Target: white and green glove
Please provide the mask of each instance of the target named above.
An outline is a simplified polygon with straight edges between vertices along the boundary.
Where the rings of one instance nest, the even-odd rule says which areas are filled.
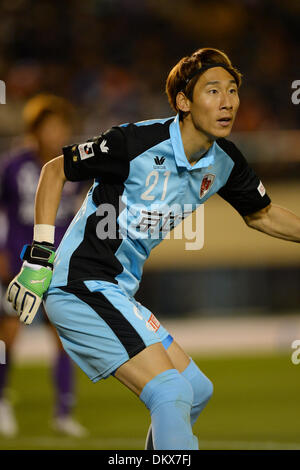
[[[7,290],[7,299],[12,305],[19,316],[20,321],[26,324],[31,324],[38,310],[43,299],[43,295],[48,289],[51,281],[55,254],[54,246],[45,242],[33,242],[32,245],[25,245],[21,253],[20,258],[24,261],[20,272],[10,283]]]

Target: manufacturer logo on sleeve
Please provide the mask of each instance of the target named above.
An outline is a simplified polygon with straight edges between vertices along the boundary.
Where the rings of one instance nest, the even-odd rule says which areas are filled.
[[[201,199],[207,194],[211,187],[214,181],[215,177],[215,175],[213,174],[207,174],[203,177],[200,190],[200,199]]]
[[[105,140],[103,140],[100,145],[100,149],[102,153],[108,153],[109,149],[110,148],[106,145],[107,143],[107,141]]]

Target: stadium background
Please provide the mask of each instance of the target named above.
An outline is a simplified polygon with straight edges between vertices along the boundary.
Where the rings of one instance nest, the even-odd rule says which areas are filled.
[[[243,74],[243,84],[240,92],[241,104],[232,137],[261,177],[273,201],[299,214],[300,156],[300,106],[292,103],[292,81],[300,80],[299,49],[300,5],[298,1],[262,0],[223,1],[173,0],[107,0],[67,1],[1,0],[0,5],[0,79],[6,82],[6,105],[0,105],[0,150],[3,155],[22,140],[21,110],[26,99],[43,90],[69,98],[76,108],[77,122],[75,140],[84,140],[116,124],[172,115],[164,93],[164,84],[169,70],[180,58],[203,46],[215,47],[225,51]],[[185,251],[185,240],[168,240],[155,249],[145,267],[144,278],[138,296],[169,328],[215,384],[215,394],[196,427],[201,448],[300,448],[299,367],[291,362],[292,342],[300,337],[299,301],[300,263],[299,245],[270,238],[247,228],[238,214],[216,195],[205,204],[204,248],[198,251]],[[46,364],[54,353],[51,341],[40,322],[36,321],[32,327],[23,329],[15,349],[16,363],[10,392],[20,420],[21,434],[17,439],[0,441],[0,448],[108,448],[113,449],[142,448],[148,421],[147,413],[134,397],[111,379],[94,386],[79,372],[77,415],[91,431],[91,438],[78,441],[55,436],[48,428],[52,396]],[[1,223],[0,234],[4,235],[5,224]]]

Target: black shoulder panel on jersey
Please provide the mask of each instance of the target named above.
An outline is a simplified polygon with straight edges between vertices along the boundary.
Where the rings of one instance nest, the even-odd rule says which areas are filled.
[[[129,124],[129,125],[120,128],[123,132],[126,137],[127,143],[127,148],[130,161],[135,158],[139,155],[143,153],[147,150],[156,145],[170,138],[169,128],[174,119],[172,118],[163,123],[156,123],[144,125]]]
[[[80,181],[100,177],[105,181],[120,182],[125,181],[129,172],[129,161],[125,136],[119,127],[114,127],[97,137],[93,138],[82,144],[74,144],[63,148],[64,158],[64,171],[67,179],[71,181]]]
[[[219,195],[228,202],[243,216],[245,216],[258,211],[269,205],[271,201],[264,188],[260,180],[252,168],[248,165],[247,161],[243,155],[233,142],[223,138],[216,140],[216,142],[219,146],[233,161],[234,165],[226,183],[218,192]]]
[[[235,172],[240,170],[244,167],[249,165],[248,164],[245,158],[241,152],[232,141],[228,140],[224,138],[219,138],[221,139],[217,139],[216,143],[230,156],[230,158],[234,161],[235,165],[233,169]]]

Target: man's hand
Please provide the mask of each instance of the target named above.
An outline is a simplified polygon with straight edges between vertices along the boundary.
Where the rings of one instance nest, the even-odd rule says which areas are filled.
[[[26,324],[31,324],[39,308],[43,298],[43,294],[48,290],[51,280],[55,253],[53,245],[43,243],[33,242],[33,245],[25,245],[21,254],[21,258],[24,262],[21,271],[10,283],[7,290],[7,299],[12,305],[19,316],[20,321]]]

